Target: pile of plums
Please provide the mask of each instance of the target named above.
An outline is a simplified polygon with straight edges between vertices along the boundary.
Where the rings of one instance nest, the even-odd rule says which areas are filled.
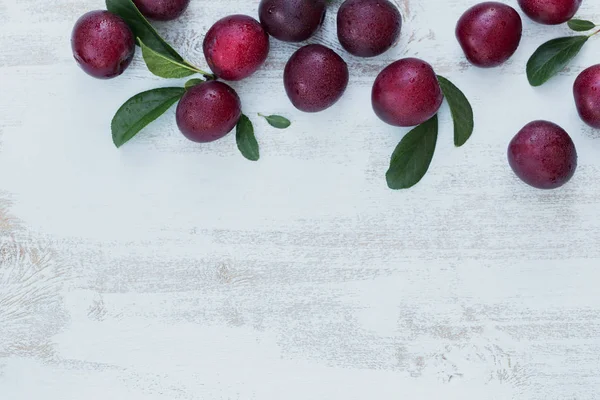
[[[206,34],[203,44],[204,55],[211,70],[220,80],[237,81],[249,77],[263,65],[269,53],[269,37],[288,42],[302,42],[312,37],[322,25],[327,7],[327,0],[261,0],[258,11],[260,22],[246,15],[230,15],[216,22]],[[428,120],[438,112],[444,97],[434,70],[427,62],[414,58],[405,58],[397,61],[383,69],[376,78],[372,90],[372,105],[375,113],[383,122],[400,127],[416,126]],[[509,163],[517,176],[530,185],[540,188],[556,188],[567,182],[575,171],[577,160],[574,144],[568,134],[557,125],[546,121],[534,121],[523,128],[510,143],[508,151]],[[287,62],[283,75],[284,86],[291,103],[299,110],[310,113],[324,110],[335,104],[345,92],[349,79],[348,67],[343,58],[333,50],[320,44],[308,44],[298,49]],[[517,50],[522,37],[522,21],[518,12],[508,5],[497,2],[483,2],[468,9],[457,22],[455,35],[468,61],[478,67],[491,68],[505,63]],[[131,30],[121,18],[106,11],[93,11],[77,20],[72,36],[72,46],[75,58],[86,73],[98,78],[110,78],[120,75],[130,64],[135,51],[135,39]],[[373,57],[383,54],[399,41],[403,17],[395,4],[387,0],[344,0],[337,13],[337,36],[344,50],[357,57]],[[176,115],[178,127],[187,138],[197,142],[210,142],[221,138],[233,129],[241,115],[241,102],[235,91],[222,81],[211,81],[190,88],[178,104]],[[582,120],[596,128],[600,128],[600,64],[581,72],[574,85],[575,102]],[[523,12],[534,21],[545,24],[559,24],[570,20],[580,7],[582,0],[518,0]],[[149,19],[167,21],[180,17],[191,0],[133,0],[141,13]]]

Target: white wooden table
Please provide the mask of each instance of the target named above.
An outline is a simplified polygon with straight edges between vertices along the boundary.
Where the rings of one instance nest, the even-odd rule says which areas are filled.
[[[487,71],[468,66],[454,37],[454,23],[473,0],[397,0],[405,21],[400,45],[376,59],[357,59],[343,52],[335,36],[335,1],[319,34],[311,40],[333,47],[348,61],[352,79],[345,97],[331,109],[316,115],[301,114],[286,100],[281,70],[297,45],[274,41],[266,66],[250,79],[234,85],[255,125],[262,153],[259,163],[247,162],[237,151],[233,134],[214,144],[198,145],[187,141],[177,130],[173,109],[119,151],[111,144],[110,119],[122,102],[142,90],[175,84],[150,75],[138,54],[131,68],[115,81],[97,81],[83,74],[72,59],[69,41],[73,22],[86,11],[104,7],[103,0],[0,0],[0,400],[214,400],[489,399],[600,399],[600,132],[586,127],[577,117],[570,86],[581,69],[599,62],[600,40],[591,40],[568,70],[539,89],[530,88],[524,75],[525,63],[536,47],[548,39],[569,34],[566,27],[543,27],[525,19],[522,47],[505,66]],[[440,136],[436,155],[427,177],[411,191],[389,191],[384,177],[393,148],[407,131],[382,124],[370,109],[370,88],[377,73],[389,62],[409,55],[423,58],[461,87],[473,103],[477,126],[472,140],[460,150],[453,147],[449,109],[442,107]],[[505,155],[507,143],[522,126],[533,119],[549,119],[563,126],[573,137],[579,151],[579,168],[573,180],[561,190],[546,192],[526,187],[510,172]],[[220,17],[237,12],[256,16],[258,0],[194,0],[181,20],[157,27],[189,60],[206,67],[200,48],[205,31]],[[277,131],[256,117],[257,112],[283,114],[294,121],[289,131]],[[585,0],[578,16],[600,22],[600,2]]]

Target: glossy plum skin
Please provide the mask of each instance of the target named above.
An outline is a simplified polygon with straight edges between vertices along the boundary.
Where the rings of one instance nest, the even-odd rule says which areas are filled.
[[[416,126],[428,120],[436,114],[442,104],[444,97],[436,75],[431,65],[419,59],[413,58],[405,58],[392,63],[379,73],[375,81],[372,91],[372,103],[373,109],[379,118],[390,125],[402,127]]]
[[[178,127],[185,137],[194,142],[205,143],[217,140],[228,134],[236,125],[241,115],[241,104],[240,99],[236,92],[226,84],[218,81],[211,81],[195,86],[187,91],[179,102],[176,112],[176,119]]]
[[[455,32],[459,43],[469,62],[476,66],[486,68],[495,67],[504,63],[517,51],[522,35],[522,20],[518,13],[510,6],[496,2],[485,2],[474,6],[466,11],[459,20]]]
[[[168,21],[176,19],[182,15],[187,8],[191,0],[132,0],[142,14],[147,18],[159,21]]]
[[[259,69],[265,61],[269,52],[269,37],[259,22],[247,15],[231,15],[216,22],[206,34],[203,44],[204,55],[211,70],[220,78],[225,80],[236,81],[243,79],[251,75]]]
[[[573,17],[579,9],[583,0],[519,0],[519,4],[524,13],[530,18],[536,22],[548,25],[555,25],[564,23],[573,18]]]
[[[398,8],[388,0],[346,0],[339,9],[337,17],[337,32],[339,41],[346,51],[356,56],[363,57],[372,57],[382,54],[391,48],[398,40],[401,32],[402,18]]]
[[[594,128],[600,129],[600,63],[581,72],[574,84],[573,92],[577,109],[582,120],[589,125]]]
[[[325,0],[261,0],[259,7],[259,17],[260,21],[267,33],[279,40],[290,42],[300,42],[308,39],[314,35],[321,25],[325,17],[326,11],[326,4]]]
[[[533,121],[525,126],[511,141],[508,148],[508,158],[509,164],[517,176],[526,183],[536,188],[543,189],[555,189],[567,183],[574,175],[577,165],[577,155],[574,143],[566,131],[554,123],[546,121]]]
[[[317,112],[327,109],[337,102],[345,92],[349,79],[349,72],[346,62],[334,51],[324,46],[317,44],[311,44],[301,48],[294,53],[286,65],[284,72],[284,86],[287,94],[293,105],[298,109],[305,112]]]
[[[71,43],[74,58],[85,72],[91,76],[101,79],[109,79],[121,75],[130,64],[135,53],[135,38],[127,24],[118,16],[107,11],[92,11],[83,15],[76,23],[72,32]]]

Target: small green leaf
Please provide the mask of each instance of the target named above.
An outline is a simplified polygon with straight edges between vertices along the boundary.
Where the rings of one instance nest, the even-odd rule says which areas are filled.
[[[267,116],[260,113],[258,113],[258,115],[266,119],[267,122],[272,126],[278,129],[284,129],[288,128],[291,124],[291,123],[287,118],[277,115],[271,115]]]
[[[139,11],[135,5],[131,0],[106,0],[106,6],[107,10],[122,17],[133,32],[135,36],[142,40],[145,44],[156,52],[182,63],[186,61],[162,38],[148,21]]]
[[[438,80],[450,108],[454,124],[454,142],[455,146],[459,147],[465,144],[472,135],[474,128],[474,120],[472,107],[464,94],[451,82],[447,79],[441,76],[438,76]]]
[[[183,88],[172,87],[155,89],[140,93],[131,98],[122,105],[115,115],[112,121],[111,126],[113,141],[116,147],[120,147],[136,135],[142,129],[162,115],[175,103],[180,99],[185,92]]]
[[[394,190],[410,188],[419,182],[426,173],[429,167],[435,150],[438,132],[438,119],[436,114],[431,119],[416,127],[404,136],[394,151],[392,155],[389,169],[386,174],[387,183],[389,188]]]
[[[571,19],[573,20],[568,21],[568,24],[569,28],[573,30],[573,31],[582,32],[588,31],[596,27],[596,26],[593,22],[585,20],[575,19]]]
[[[206,82],[205,80],[197,78],[196,78],[188,80],[183,87],[187,90],[191,89],[193,87]]]
[[[155,51],[144,44],[142,40],[138,37],[138,42],[142,50],[143,58],[149,70],[155,75],[164,78],[172,78],[176,79],[190,76],[201,72],[185,64],[177,61],[169,57]]]
[[[259,146],[254,133],[254,129],[252,123],[247,116],[242,114],[236,128],[236,139],[238,148],[244,157],[252,161],[256,161],[260,159],[259,150]]]
[[[526,70],[529,83],[533,86],[539,86],[543,84],[563,69],[579,52],[589,38],[588,36],[573,36],[554,39],[547,42],[540,46],[534,53],[528,61]]]

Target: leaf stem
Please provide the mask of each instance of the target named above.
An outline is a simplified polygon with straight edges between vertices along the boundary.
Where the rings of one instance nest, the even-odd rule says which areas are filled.
[[[217,79],[216,75],[209,73],[206,72],[200,69],[194,65],[186,61],[184,61],[184,64],[199,74],[203,75],[207,80],[215,80]]]
[[[264,118],[268,117],[266,116],[261,113],[257,113],[258,115],[259,116]]]
[[[591,34],[587,36],[590,37],[591,37],[600,33],[600,30],[598,30],[594,32]]]

